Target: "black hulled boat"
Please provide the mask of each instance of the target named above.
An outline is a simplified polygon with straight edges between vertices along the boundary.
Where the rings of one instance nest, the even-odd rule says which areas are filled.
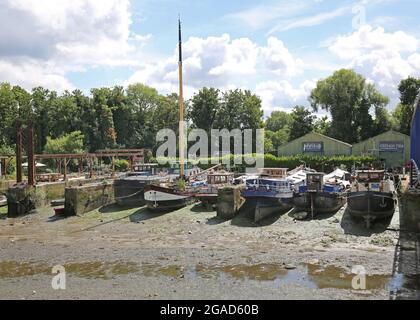
[[[297,191],[295,192],[293,201],[295,208],[299,211],[309,212],[313,217],[318,214],[328,214],[336,212],[346,204],[346,187],[345,172],[340,170],[342,175],[335,174],[338,170],[326,177],[324,173],[307,173],[306,178],[306,184],[299,187]]]
[[[356,171],[348,197],[348,210],[351,216],[365,219],[368,228],[370,228],[372,222],[376,220],[388,218],[393,216],[397,203],[397,195],[394,183],[386,173],[384,170],[367,170],[365,171]]]

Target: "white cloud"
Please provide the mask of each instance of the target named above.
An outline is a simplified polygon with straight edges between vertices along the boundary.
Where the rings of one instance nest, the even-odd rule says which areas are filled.
[[[271,29],[268,33],[268,36],[276,32],[281,31],[285,31],[297,28],[315,26],[325,23],[325,22],[336,18],[343,15],[348,12],[349,12],[350,8],[348,7],[342,7],[329,12],[324,12],[311,16],[301,18],[297,18],[291,21],[285,21]]]
[[[225,17],[225,20],[230,21],[236,21],[240,23],[248,26],[254,29],[258,29],[265,26],[271,22],[276,19],[281,19],[289,17],[294,14],[298,14],[304,10],[309,5],[307,2],[299,0],[295,1],[280,0],[276,5],[260,5],[244,10],[230,14]]]
[[[7,81],[13,84],[17,84],[28,90],[38,86],[42,86],[49,89],[58,91],[71,90],[75,88],[65,77],[63,73],[57,72],[56,68],[52,68],[46,64],[40,64],[39,62],[35,61],[16,62],[12,63],[8,61],[0,60],[0,72],[2,79],[1,81]]]
[[[343,59],[350,59],[355,58],[364,54],[368,54],[372,52],[382,52],[386,55],[389,52],[413,52],[417,50],[418,42],[416,38],[402,31],[398,31],[393,33],[386,33],[382,26],[375,29],[368,25],[365,25],[351,35],[341,36],[335,39],[334,43],[330,47],[329,49]]]
[[[365,76],[377,86],[382,92],[390,97],[394,105],[398,99],[397,86],[401,80],[411,75],[420,75],[420,55],[418,52],[418,39],[402,31],[398,31],[391,33],[386,32],[382,27],[374,28],[368,25],[365,25],[350,35],[340,36],[329,43],[329,50],[343,60],[347,61],[347,67],[351,68]]]
[[[282,41],[274,37],[270,37],[267,41],[267,47],[261,48],[261,53],[264,61],[268,70],[278,75],[289,76],[294,76],[298,74],[302,73],[303,63],[302,59],[295,59],[289,51],[284,45]]]
[[[139,65],[135,57],[136,49],[149,38],[130,34],[131,17],[129,0],[76,0],[68,1],[46,0],[3,0],[0,9],[0,58],[4,69],[6,65],[22,73],[18,75],[2,74],[2,81],[14,81],[18,78],[27,79],[22,82],[28,85],[39,85],[43,83],[42,74],[46,77],[46,83],[50,83],[50,88],[60,88],[67,81],[64,77],[66,72],[77,71],[98,66],[122,66]],[[37,73],[29,72],[38,69]]]
[[[308,83],[303,84],[299,89],[293,89],[288,82],[289,78],[302,73],[303,62],[292,55],[281,40],[274,37],[268,38],[266,46],[259,46],[247,38],[233,39],[226,33],[219,37],[209,37],[205,38],[191,37],[183,44],[184,62],[184,73],[185,95],[189,99],[196,91],[205,86],[228,90],[234,88],[243,88],[254,89],[257,84],[257,77],[268,79],[276,78],[276,82],[265,82],[257,86],[257,92],[263,98],[265,110],[269,111],[273,103],[277,103],[280,96],[285,92],[284,105],[289,107],[294,103],[305,100],[306,91]],[[172,56],[162,62],[148,65],[133,74],[124,84],[127,85],[138,82],[157,88],[162,93],[178,92],[178,78],[177,51]]]
[[[281,80],[279,81],[267,81],[260,83],[256,86],[256,92],[262,99],[265,112],[267,116],[271,111],[278,110],[290,111],[296,105],[308,105],[308,98],[312,89],[316,87],[316,81],[314,80],[303,82],[300,86],[296,88],[287,80]]]

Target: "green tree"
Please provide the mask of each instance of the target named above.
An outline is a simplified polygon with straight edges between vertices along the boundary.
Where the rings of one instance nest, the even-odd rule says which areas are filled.
[[[83,127],[83,123],[87,120],[82,118],[83,112],[81,108],[77,103],[77,101],[72,93],[65,91],[63,95],[59,96],[52,100],[49,112],[49,116],[51,117],[51,126],[50,133],[51,137],[56,138],[68,133],[80,130],[81,131]]]
[[[37,87],[32,90],[32,106],[34,114],[33,121],[34,119],[34,131],[35,139],[34,144],[36,153],[43,153],[45,146],[47,142],[47,137],[51,135],[51,128],[55,126],[59,126],[60,124],[61,117],[55,118],[52,114],[54,107],[55,100],[57,99],[57,94],[55,91],[51,91],[42,87]]]
[[[220,110],[221,104],[220,92],[218,89],[210,88],[205,87],[198,92],[193,97],[191,101],[191,107],[189,111],[189,115],[194,125],[194,127],[205,130],[208,134],[213,127],[217,116],[217,115]]]
[[[378,92],[372,84],[367,83],[365,78],[351,70],[343,69],[335,72],[332,76],[318,82],[316,87],[312,92],[309,99],[314,110],[324,109],[330,112],[332,120],[331,122],[330,135],[335,138],[349,143],[360,142],[362,132],[372,130],[360,119],[365,119],[369,124],[370,111],[373,106],[378,115],[389,102],[389,99]]]
[[[264,128],[262,103],[260,98],[248,90],[243,91],[238,89],[225,92],[222,95],[222,101],[220,109],[216,116],[216,120],[214,124],[214,129],[225,129],[232,130],[237,129],[242,130],[249,129],[254,130]],[[253,134],[252,149],[255,153],[256,138],[256,134]],[[244,148],[250,150],[252,146],[246,146],[244,143]],[[233,142],[232,140],[231,151],[233,148]]]
[[[116,138],[117,138],[115,129],[114,124],[112,111],[108,104],[111,96],[111,90],[108,88],[101,88],[97,89],[91,89],[92,97],[92,105],[95,112],[96,123],[94,125],[92,134],[96,137],[90,141],[96,142],[93,145],[93,150],[98,150],[114,148],[116,143]]]
[[[291,114],[283,111],[273,111],[270,117],[266,120],[265,129],[271,131],[276,132],[290,126],[293,120]]]
[[[266,145],[271,146],[272,150],[267,151],[274,151],[278,149],[282,145],[288,142],[290,133],[290,127],[293,121],[292,115],[286,112],[282,111],[273,111],[270,116],[265,123],[265,131],[266,139],[270,140],[270,142],[266,141]]]
[[[261,102],[261,99],[247,90],[243,91],[239,89],[228,91],[223,93],[221,107],[217,115],[214,127],[220,129],[256,129],[263,128],[264,123],[262,119],[263,113]]]
[[[127,105],[126,96],[123,87],[119,86],[115,86],[109,93],[108,101],[108,105],[112,112],[114,127],[116,135],[116,142],[118,146],[125,147],[127,146],[127,142],[131,136],[131,132],[129,124],[131,115],[129,107]]]
[[[411,126],[414,110],[414,105],[416,98],[420,92],[420,79],[409,77],[401,81],[398,88],[400,93],[400,103],[395,110],[394,115],[399,125],[399,131],[409,135],[411,130]]]
[[[323,116],[325,117],[318,118],[315,120],[314,125],[314,131],[321,134],[328,136],[329,136],[330,129],[331,127],[331,123],[327,116]]]
[[[274,146],[271,138],[273,133],[274,132],[269,131],[265,131],[264,148],[265,153],[275,152],[275,150],[276,150]]]
[[[80,120],[80,130],[84,137],[84,145],[86,149],[90,152],[96,151],[95,147],[96,143],[96,137],[94,132],[96,132],[97,124],[96,113],[91,102],[91,99],[87,96],[80,90],[74,90],[71,94],[74,102],[77,106],[77,110],[80,110],[80,113],[78,117]]]
[[[270,146],[271,146],[271,150],[268,151],[271,151],[276,150],[282,145],[288,142],[289,140],[289,135],[290,133],[288,128],[284,128],[275,132],[269,130],[265,130],[265,138],[269,140],[271,144],[269,144],[267,140],[266,144]]]
[[[14,130],[15,124],[15,120],[17,117],[17,105],[12,89],[11,85],[8,83],[1,83],[0,86],[0,146],[11,146],[13,140],[11,134]]]
[[[130,119],[128,124],[131,131],[128,141],[128,145],[133,148],[142,147],[152,147],[155,141],[154,122],[158,119],[154,119],[153,115],[154,111],[158,108],[162,100],[156,89],[140,84],[134,84],[129,86],[126,92],[126,102],[130,112]]]
[[[45,146],[45,153],[50,154],[61,154],[66,153],[70,154],[75,153],[75,154],[84,152],[84,138],[83,134],[79,131],[75,131],[58,138],[54,139],[50,137],[47,137],[47,142]]]
[[[313,131],[314,129],[314,122],[316,118],[309,110],[302,106],[296,106],[293,110],[291,115],[292,117],[292,123],[290,129],[289,141],[291,141],[301,137]]]

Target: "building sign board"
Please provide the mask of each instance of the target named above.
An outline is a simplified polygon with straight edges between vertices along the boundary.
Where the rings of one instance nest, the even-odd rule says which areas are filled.
[[[324,150],[324,143],[322,142],[304,142],[303,145],[303,151],[304,153],[309,152],[323,152]]]
[[[404,142],[402,141],[384,141],[379,143],[379,151],[382,152],[403,152],[405,148]]]

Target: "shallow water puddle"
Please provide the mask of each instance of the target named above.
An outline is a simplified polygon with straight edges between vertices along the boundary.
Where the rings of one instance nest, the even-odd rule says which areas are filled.
[[[122,275],[126,275],[139,272],[138,265],[134,263],[108,262],[89,262],[85,263],[76,263],[68,264],[64,265],[66,271],[70,274],[81,278],[94,279],[109,279],[115,276]]]
[[[89,279],[110,279],[114,276],[122,275],[126,275],[139,272],[139,267],[134,263],[110,262],[84,262],[80,263],[70,263],[64,265],[66,272],[77,277]],[[34,262],[24,262],[9,261],[5,262],[0,262],[0,279],[26,277],[40,275],[52,275],[52,267],[44,263]]]
[[[273,281],[288,274],[288,272],[283,266],[275,264],[259,264],[257,265],[243,265],[221,266],[213,266],[197,265],[195,269],[196,274],[204,278],[209,278],[217,276],[222,276],[220,277],[229,276],[237,279],[246,280]]]
[[[12,278],[16,278],[30,276],[51,274],[51,268],[50,268],[44,264],[40,263],[32,262],[25,262],[7,261],[5,262],[0,262],[0,279]]]
[[[174,265],[164,266],[150,264],[146,264],[141,267],[142,272],[145,276],[152,277],[165,276],[167,277],[178,278],[184,275],[184,269],[183,267]]]
[[[324,268],[319,266],[320,265],[307,264],[307,274],[310,280],[316,284],[317,288],[322,289],[326,288],[347,289],[353,289],[352,282],[356,275],[348,272],[344,269],[338,267],[332,266],[328,266]],[[384,289],[388,288],[392,279],[392,275],[366,275],[366,290]]]
[[[331,266],[324,267],[313,264],[307,264],[299,265],[295,270],[287,270],[284,265],[276,264],[265,264],[249,265],[245,264],[218,266],[199,264],[193,268],[176,265],[142,264],[130,262],[108,262],[92,261],[94,262],[70,263],[64,265],[65,269],[68,274],[79,278],[108,280],[114,277],[138,273],[148,277],[160,277],[196,279],[213,279],[226,280],[230,279],[256,281],[268,283],[276,286],[297,285],[313,289],[323,289],[328,288],[352,290],[352,281],[355,275],[342,268]],[[7,261],[0,263],[0,279],[5,279],[43,275],[52,275],[52,268],[48,264],[37,262],[25,262]],[[414,277],[416,281],[408,281],[407,277],[400,275],[393,276],[387,275],[366,275],[366,290],[373,290],[380,289],[395,291],[401,288],[412,289],[419,289],[413,283],[418,283],[419,275]]]
[[[293,270],[286,270],[284,266],[276,264],[261,264],[259,265],[247,265],[225,266],[221,267],[198,265],[196,268],[196,275],[205,278],[217,277],[222,279],[229,277],[241,280],[254,280],[258,281],[271,282],[279,286],[294,284],[313,289],[335,288],[336,289],[353,289],[352,285],[352,281],[355,275],[348,272],[344,269],[333,266],[322,267],[318,265],[309,264],[301,265]],[[393,277],[389,275],[366,275],[366,290],[384,289],[388,288]]]

